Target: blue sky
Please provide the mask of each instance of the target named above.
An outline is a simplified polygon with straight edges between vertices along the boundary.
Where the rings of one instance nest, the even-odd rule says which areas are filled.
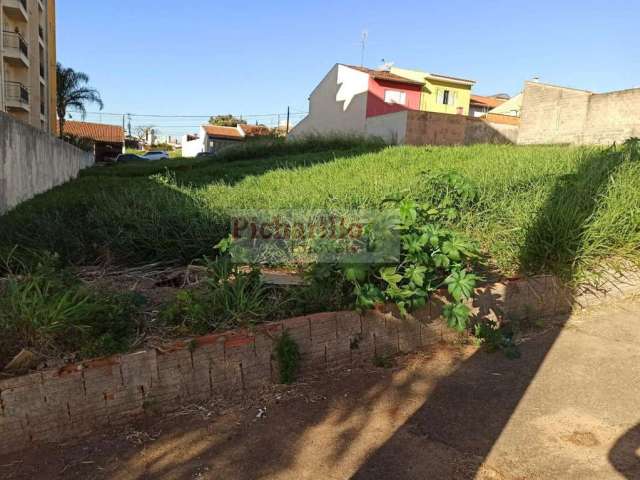
[[[104,112],[173,115],[244,114],[268,114],[286,111],[287,104],[295,111],[306,111],[308,94],[335,62],[360,64],[360,32],[369,31],[364,65],[375,67],[384,59],[400,66],[477,80],[475,94],[517,93],[525,80],[537,75],[545,82],[599,91],[607,91],[640,86],[640,42],[637,37],[640,2],[628,0],[509,1],[497,0],[404,1],[264,0],[225,1],[115,0],[101,1],[57,0],[58,61],[90,75],[92,85],[101,92],[105,105]],[[135,117],[133,123],[157,125],[163,134],[180,134],[192,130],[206,118]],[[122,120],[105,114],[86,118],[115,124]],[[271,122],[278,117],[250,117]]]

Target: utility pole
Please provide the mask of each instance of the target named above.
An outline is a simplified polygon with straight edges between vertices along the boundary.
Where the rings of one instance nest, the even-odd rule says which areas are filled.
[[[125,124],[125,116],[123,113],[122,119],[123,137],[123,143],[122,150],[122,154],[125,154],[126,152],[126,143]]]
[[[286,134],[287,136],[289,132],[290,120],[290,108],[288,105],[287,110],[286,127]]]

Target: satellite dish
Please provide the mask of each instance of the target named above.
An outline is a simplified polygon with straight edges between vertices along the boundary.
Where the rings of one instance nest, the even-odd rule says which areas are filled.
[[[385,61],[384,57],[383,59],[380,60],[383,62],[381,66],[378,67],[378,70],[384,71],[388,71],[394,66],[394,62],[389,61]]]

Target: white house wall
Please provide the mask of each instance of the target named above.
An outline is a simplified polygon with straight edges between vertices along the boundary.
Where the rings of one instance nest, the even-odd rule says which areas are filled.
[[[520,112],[522,107],[522,101],[523,95],[520,93],[493,109],[487,112],[493,114],[498,114],[512,116],[520,116]]]
[[[203,137],[201,131],[200,138],[188,141],[186,135],[182,139],[182,157],[195,157],[199,153],[205,151],[204,146],[205,138]]]
[[[407,111],[400,111],[392,113],[370,117],[366,121],[366,135],[371,136],[379,137],[389,144],[403,144],[406,136],[407,118]]]
[[[293,139],[315,134],[325,135],[340,134],[365,134],[366,112],[369,77],[366,73],[341,65],[335,65],[310,95],[309,102],[309,114],[293,128],[289,135]]]

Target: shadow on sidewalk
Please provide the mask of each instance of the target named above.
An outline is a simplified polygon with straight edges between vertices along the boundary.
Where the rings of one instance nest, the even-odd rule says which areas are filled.
[[[640,423],[628,431],[622,436],[618,440],[609,453],[609,460],[616,470],[625,476],[629,480],[635,480],[640,478]]]
[[[480,470],[532,382],[570,315],[569,308],[567,314],[553,319],[557,327],[522,345],[522,358],[511,361],[496,355],[490,356],[481,350],[459,365],[454,373],[442,379],[420,409],[379,449],[361,467],[353,478],[434,478],[433,462],[428,459],[404,458],[403,452],[408,439],[419,435],[418,441],[440,443],[468,456],[459,478],[474,478]],[[525,243],[520,254],[522,265],[532,273],[552,270],[569,282],[574,280],[584,241],[584,234],[608,186],[610,177],[626,158],[621,152],[613,148],[605,151],[595,150],[585,154],[574,173],[560,178],[527,234]],[[507,290],[503,301],[505,308],[517,300],[518,292]],[[574,304],[574,293],[568,292],[567,303]],[[518,318],[521,322],[536,318]]]

